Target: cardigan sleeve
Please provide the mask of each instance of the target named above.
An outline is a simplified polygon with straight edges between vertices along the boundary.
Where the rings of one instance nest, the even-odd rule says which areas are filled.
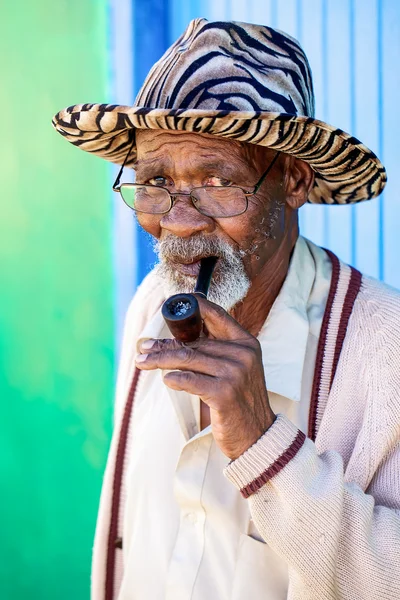
[[[363,492],[359,486],[345,481],[342,457],[338,452],[329,450],[319,455],[314,444],[283,415],[279,415],[273,425],[254,445],[225,468],[225,475],[248,499],[253,520],[265,542],[287,563],[289,575],[289,600],[388,600],[400,599],[400,449],[398,445],[382,463],[374,480],[374,494],[381,504],[377,504],[373,496]],[[388,506],[383,505],[386,489],[389,497]]]

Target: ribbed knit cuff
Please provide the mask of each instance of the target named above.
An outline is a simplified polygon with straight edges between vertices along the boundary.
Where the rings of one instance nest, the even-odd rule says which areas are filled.
[[[298,429],[295,425],[282,414],[278,414],[273,424],[261,438],[242,455],[228,465],[224,470],[224,474],[240,491],[243,497],[247,498],[256,492],[274,476],[282,470],[301,448],[306,438],[305,434]]]

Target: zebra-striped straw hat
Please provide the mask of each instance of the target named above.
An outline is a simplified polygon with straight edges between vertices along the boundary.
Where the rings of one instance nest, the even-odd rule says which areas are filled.
[[[85,104],[72,106],[59,112],[53,119],[53,125],[67,140],[84,150],[121,165],[132,143],[135,129],[174,130],[210,134],[268,147],[294,156],[308,163],[315,172],[315,184],[309,198],[310,203],[345,204],[370,199],[380,194],[386,182],[386,171],[376,155],[353,136],[314,118],[314,98],[311,72],[306,56],[297,41],[288,35],[269,27],[237,22],[209,22],[205,19],[199,18],[190,22],[185,32],[166,52],[150,71],[133,105]],[[135,142],[126,165],[132,165],[136,157]]]

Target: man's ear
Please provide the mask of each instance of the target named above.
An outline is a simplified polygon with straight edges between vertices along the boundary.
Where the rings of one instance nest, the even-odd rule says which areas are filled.
[[[286,196],[286,202],[294,211],[304,205],[314,184],[314,172],[310,166],[305,162],[292,156],[287,156],[284,181]]]

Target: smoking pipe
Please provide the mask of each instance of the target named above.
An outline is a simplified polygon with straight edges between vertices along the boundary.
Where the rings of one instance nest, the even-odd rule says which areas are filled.
[[[164,319],[173,336],[179,341],[186,343],[195,341],[200,337],[202,326],[202,321],[198,302],[194,294],[176,294],[167,299],[164,303],[161,310]],[[218,257],[210,256],[200,260],[200,268],[194,293],[202,294],[206,299],[211,279]]]

